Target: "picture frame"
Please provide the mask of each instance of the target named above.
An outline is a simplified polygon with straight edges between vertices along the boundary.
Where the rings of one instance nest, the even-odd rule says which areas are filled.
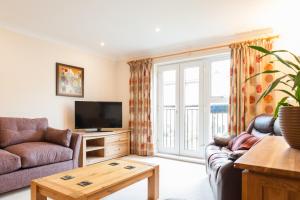
[[[83,98],[84,96],[84,68],[74,66],[60,63],[56,63],[56,95],[59,96],[75,97],[79,97]]]

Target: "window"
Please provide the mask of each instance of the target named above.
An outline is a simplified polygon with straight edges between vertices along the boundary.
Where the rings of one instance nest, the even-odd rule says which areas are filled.
[[[229,84],[230,82],[230,60],[228,59],[221,58],[221,60],[212,61],[210,67],[210,85],[211,85],[209,101],[210,107],[210,136],[209,138],[211,141],[214,135],[228,135],[228,105],[230,90]]]
[[[204,147],[214,134],[227,134],[227,117],[230,74],[230,63],[228,55],[224,56],[222,55],[194,61],[165,65],[161,65],[157,67],[157,123],[158,146],[159,152],[164,153],[197,157],[203,157]]]

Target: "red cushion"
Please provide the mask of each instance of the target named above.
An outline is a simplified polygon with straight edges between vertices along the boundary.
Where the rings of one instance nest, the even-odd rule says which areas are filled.
[[[245,132],[232,139],[229,144],[229,148],[233,151],[242,150],[246,150],[250,149],[253,145],[259,141],[259,138],[255,137],[255,136]]]

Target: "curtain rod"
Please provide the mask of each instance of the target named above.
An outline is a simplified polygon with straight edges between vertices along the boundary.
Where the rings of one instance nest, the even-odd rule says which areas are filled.
[[[180,55],[193,53],[195,52],[206,51],[210,50],[223,48],[228,47],[233,44],[237,44],[247,42],[251,42],[264,39],[267,40],[275,39],[279,38],[279,35],[272,35],[274,36],[263,37],[247,40],[243,40],[235,42],[228,43],[223,45],[209,46],[211,47],[202,48],[193,50],[185,51],[169,54],[162,55],[158,56],[149,57],[149,58],[154,59],[158,59],[162,58],[175,56]],[[133,61],[135,60],[131,60],[129,62]]]

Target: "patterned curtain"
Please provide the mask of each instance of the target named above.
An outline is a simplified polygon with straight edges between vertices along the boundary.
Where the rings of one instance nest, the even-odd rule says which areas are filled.
[[[144,59],[146,60],[141,60],[129,62],[130,70],[130,102],[129,100],[130,113],[129,126],[131,130],[131,153],[143,156],[152,156],[154,148],[153,147],[153,138],[151,126],[151,104],[150,100],[151,92],[151,77],[152,63],[152,59]]]
[[[273,65],[269,63],[269,57],[260,58],[261,53],[248,47],[251,45],[261,46],[272,51],[273,41],[269,39],[262,39],[254,41],[230,45],[231,51],[231,71],[229,110],[229,133],[232,135],[237,135],[246,129],[250,121],[256,116],[263,113],[272,114],[275,107],[275,101],[274,92],[268,95],[257,104],[257,101],[262,93],[275,78],[273,74],[262,75],[245,82],[246,79],[260,72],[273,69]]]

